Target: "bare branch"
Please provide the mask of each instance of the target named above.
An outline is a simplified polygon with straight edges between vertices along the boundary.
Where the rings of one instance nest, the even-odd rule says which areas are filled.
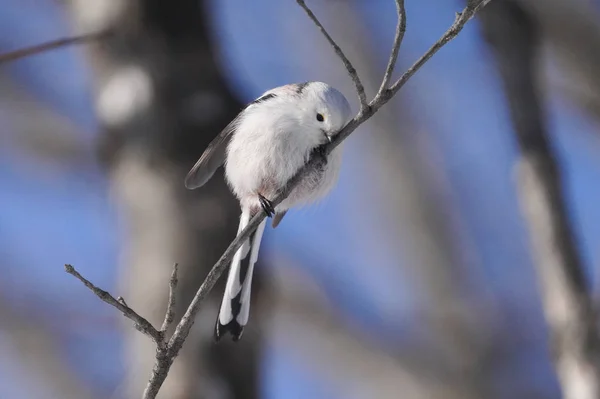
[[[0,54],[0,64],[10,62],[33,55],[71,45],[79,44],[83,44],[102,39],[107,37],[112,33],[109,31],[98,32],[71,37],[58,39],[37,45],[25,48],[23,48],[10,52]]]
[[[380,96],[387,89],[393,73],[397,60],[399,52],[404,36],[406,28],[406,16],[404,0],[396,0],[397,19],[398,18],[394,40],[391,53],[381,85],[377,93],[376,97]]]
[[[169,296],[166,314],[160,330],[164,334],[173,322],[175,313],[176,297],[176,289],[178,282],[178,264],[174,263],[173,270],[170,278],[169,287]]]
[[[477,0],[469,0],[466,8],[461,12],[456,14],[455,21],[442,37],[422,56],[395,82],[389,90],[382,94],[395,95],[402,86],[438,51],[446,44],[457,36],[468,21],[473,18],[475,14],[488,4],[492,0],[482,0],[478,2]],[[371,105],[378,100],[378,98],[372,102]],[[381,97],[386,97],[385,95]]]
[[[343,63],[355,86],[360,102],[360,106],[361,110],[368,106],[368,103],[365,90],[356,70],[339,46],[328,33],[316,16],[306,4],[304,0],[296,0],[298,4],[302,7],[308,16],[318,28],[333,48],[336,53]]]
[[[153,339],[157,343],[162,340],[160,332],[153,327],[151,323],[127,306],[122,298],[116,299],[109,293],[97,287],[92,283],[86,279],[78,272],[75,269],[72,265],[65,264],[65,270],[67,273],[72,275],[79,280],[97,296],[103,301],[116,308],[126,317],[133,321],[136,329]]]
[[[210,271],[202,284],[199,288],[185,313],[168,342],[163,341],[163,331],[165,323],[159,332],[140,316],[105,292],[97,288],[82,277],[70,265],[66,266],[68,272],[78,278],[104,301],[114,306],[135,322],[137,317],[142,321],[147,323],[158,337],[156,359],[150,379],[143,395],[143,399],[154,399],[165,380],[172,364],[182,347],[194,323],[203,302],[231,261],[235,253],[266,217],[265,212],[260,212],[252,218],[248,226],[239,233]],[[458,35],[463,26],[490,0],[470,1],[462,13],[458,14],[451,28],[390,88],[381,90],[371,103],[367,102],[366,93],[355,69],[340,48],[327,32],[303,0],[296,0],[326,38],[344,64],[354,83],[361,102],[360,112],[337,134],[335,139],[324,147],[325,154],[328,154],[352,133],[359,126],[371,117],[396,94],[399,89],[442,47]],[[288,183],[284,189],[272,202],[276,206],[282,202],[306,175],[323,161],[320,156],[313,156],[310,160]],[[389,80],[394,68],[405,27],[403,1],[396,1],[399,18],[399,22],[390,59],[384,79]],[[171,292],[175,288],[176,280],[171,276]],[[170,304],[164,321],[169,319]],[[129,316],[130,310],[136,316]],[[175,300],[170,296],[170,302]]]

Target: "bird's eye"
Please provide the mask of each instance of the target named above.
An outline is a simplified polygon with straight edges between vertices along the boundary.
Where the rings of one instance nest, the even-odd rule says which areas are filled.
[[[321,113],[317,113],[316,117],[317,121],[322,122],[324,121],[324,117]]]

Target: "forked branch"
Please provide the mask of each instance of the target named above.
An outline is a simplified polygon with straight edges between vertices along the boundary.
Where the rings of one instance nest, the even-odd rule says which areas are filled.
[[[299,6],[305,11],[307,15],[313,22],[321,32],[326,39],[333,48],[338,57],[340,58],[349,74],[355,86],[358,97],[359,97],[361,110],[368,106],[368,103],[365,90],[360,78],[356,70],[343,51],[330,35],[310,8],[306,5],[304,0],[296,0]]]
[[[384,75],[381,85],[376,97],[380,96],[388,87],[390,81],[391,81],[397,60],[399,52],[404,36],[406,29],[406,16],[404,0],[396,0],[397,23],[394,40],[391,53]]]
[[[72,268],[67,267],[67,271],[77,277],[97,295],[106,302],[117,308],[138,325],[144,325],[152,338],[159,337],[155,364],[149,381],[143,395],[144,399],[154,399],[166,378],[172,364],[182,347],[192,327],[203,302],[231,261],[235,253],[257,228],[266,215],[260,212],[250,222],[248,226],[239,233],[210,271],[194,297],[171,337],[166,341],[165,333],[173,317],[174,293],[176,282],[176,267],[171,278],[169,304],[165,320],[160,330],[156,330],[151,324],[125,305],[91,284]],[[406,27],[406,19],[403,0],[395,0],[398,18],[394,42],[380,88],[374,99],[368,102],[364,88],[355,68],[316,16],[306,4],[304,0],[295,0],[322,33],[343,63],[355,86],[361,105],[359,112],[339,133],[333,141],[324,148],[327,155],[363,123],[370,118],[397,93],[402,86],[440,49],[457,36],[467,22],[491,0],[470,0],[466,8],[458,14],[450,29],[389,88]],[[316,166],[317,160],[312,158],[289,182],[281,194],[271,202],[276,206],[282,202],[303,177],[307,173]]]

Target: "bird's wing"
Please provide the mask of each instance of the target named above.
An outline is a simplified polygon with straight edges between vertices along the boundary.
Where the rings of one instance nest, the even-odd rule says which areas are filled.
[[[193,189],[203,186],[213,175],[216,170],[225,162],[226,150],[232,135],[240,124],[244,114],[250,106],[259,104],[272,99],[278,97],[278,93],[282,94],[282,88],[277,88],[266,92],[258,98],[247,105],[245,109],[217,135],[209,145],[200,158],[186,176],[185,183],[186,188]],[[290,87],[286,90],[293,90]]]
[[[203,186],[213,175],[216,170],[225,162],[226,150],[232,135],[241,121],[242,112],[226,126],[210,143],[200,158],[188,173],[185,179],[185,186],[189,189],[194,189]]]

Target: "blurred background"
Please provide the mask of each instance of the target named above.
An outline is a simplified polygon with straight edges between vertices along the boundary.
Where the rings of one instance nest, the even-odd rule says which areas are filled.
[[[268,227],[259,261],[250,323],[240,343],[212,343],[212,333],[223,284],[212,291],[159,397],[177,399],[216,398],[560,398],[560,392],[548,351],[548,333],[542,313],[526,230],[518,209],[513,168],[518,155],[507,98],[494,51],[506,28],[492,10],[509,3],[539,28],[534,79],[539,85],[545,126],[552,139],[563,172],[570,215],[589,280],[598,293],[600,219],[600,2],[589,0],[496,0],[423,68],[387,106],[348,139],[340,183],[328,198],[316,206],[290,212],[276,231]],[[105,304],[64,271],[63,264],[70,263],[95,284],[125,298],[129,305],[158,325],[164,314],[172,265],[179,262],[178,313],[182,314],[202,280],[237,232],[238,207],[219,174],[199,191],[185,191],[182,179],[211,139],[251,100],[275,85],[319,79],[340,88],[358,111],[358,101],[342,64],[293,0],[0,0],[0,53],[67,36],[110,29],[115,35],[94,44],[61,49],[0,65],[0,399],[116,399],[141,397],[154,359],[154,345],[114,309]],[[387,61],[396,23],[394,0],[314,0],[307,1],[354,63],[373,96]],[[451,25],[455,13],[465,6],[460,0],[406,0],[408,26],[398,68],[404,70]]]

